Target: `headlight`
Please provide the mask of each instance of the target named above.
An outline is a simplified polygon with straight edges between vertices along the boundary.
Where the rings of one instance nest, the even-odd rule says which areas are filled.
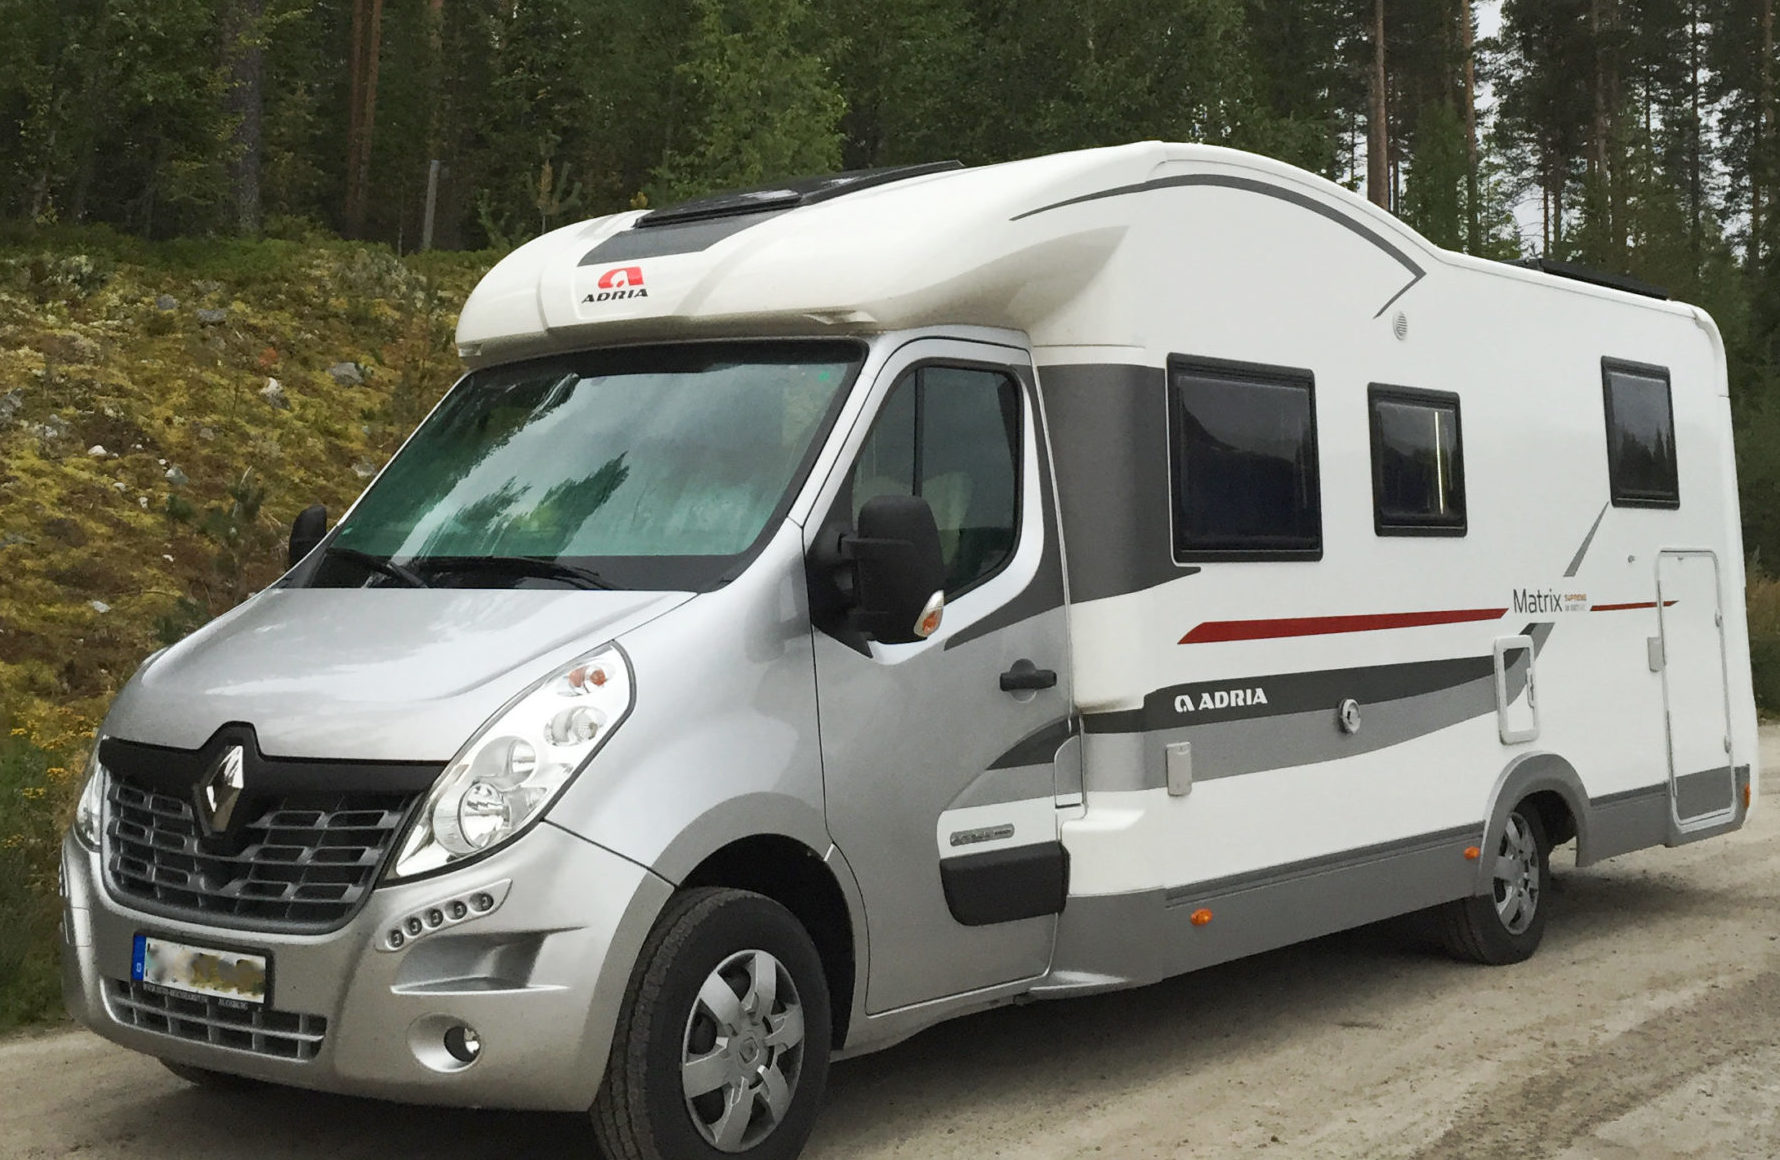
[[[73,829],[78,839],[91,849],[99,849],[102,830],[106,772],[99,760],[98,738],[96,738],[87,764],[84,785],[77,805]]]
[[[413,877],[491,851],[517,836],[544,812],[628,713],[634,696],[628,661],[614,644],[581,657],[532,687],[485,724],[447,766],[407,831],[390,876],[397,879]]]

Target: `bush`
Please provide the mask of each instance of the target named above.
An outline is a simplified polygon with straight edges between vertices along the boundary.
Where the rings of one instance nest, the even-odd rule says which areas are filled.
[[[53,1016],[61,1011],[58,928],[60,909],[57,887],[60,839],[79,787],[78,770],[42,744],[25,728],[13,728],[0,738],[0,1031]]]
[[[1780,716],[1780,580],[1751,567],[1748,576],[1746,595],[1751,661],[1755,698],[1758,708],[1764,716]]]

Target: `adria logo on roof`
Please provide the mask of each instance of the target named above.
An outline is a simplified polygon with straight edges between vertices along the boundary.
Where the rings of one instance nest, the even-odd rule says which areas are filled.
[[[613,267],[602,273],[597,283],[598,290],[582,299],[584,303],[596,303],[622,299],[648,297],[640,267]]]

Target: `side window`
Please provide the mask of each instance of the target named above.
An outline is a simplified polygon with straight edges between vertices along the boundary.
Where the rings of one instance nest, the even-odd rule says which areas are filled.
[[[1369,390],[1375,530],[1379,535],[1464,535],[1467,527],[1459,400],[1456,394],[1374,385]]]
[[[1666,368],[1603,360],[1603,380],[1611,499],[1614,506],[1679,508],[1678,477],[1670,378]]]
[[[947,571],[946,594],[951,599],[998,572],[1013,553],[1017,539],[1021,426],[1019,387],[1005,375],[977,369],[931,366],[909,372],[893,389],[860,452],[851,481],[851,503],[854,520],[867,500],[886,493],[925,497],[934,512]]]
[[[1236,364],[1174,360],[1168,374],[1173,467],[1174,547],[1180,559],[1320,559],[1323,551],[1313,381],[1311,372]]]

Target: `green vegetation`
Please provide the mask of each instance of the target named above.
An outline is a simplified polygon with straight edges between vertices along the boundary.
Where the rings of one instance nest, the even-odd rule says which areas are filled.
[[[326,242],[147,243],[88,228],[0,246],[0,671],[0,1028],[52,1012],[60,1003],[55,965],[57,835],[70,816],[92,732],[110,699],[145,655],[229,608],[279,574],[290,520],[312,501],[339,513],[457,375],[453,340],[457,308],[492,258],[454,253],[399,260],[382,247]]]

